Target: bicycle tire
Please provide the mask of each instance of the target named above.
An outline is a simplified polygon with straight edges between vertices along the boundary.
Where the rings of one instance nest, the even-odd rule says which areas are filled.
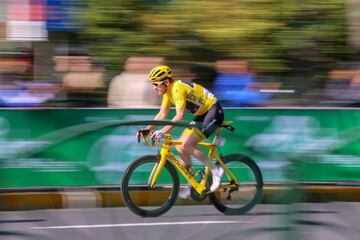
[[[154,188],[150,188],[147,182],[154,166],[159,162],[159,157],[155,155],[147,155],[140,158],[130,164],[124,173],[121,184],[121,191],[124,204],[135,214],[144,217],[156,217],[161,215],[168,211],[175,203],[177,199],[179,191],[180,183],[176,169],[168,162],[166,162],[158,177]]]
[[[235,176],[239,183],[239,187],[232,192],[229,199],[229,191],[227,192],[223,190],[216,191],[210,194],[209,198],[211,203],[215,206],[218,210],[226,215],[239,215],[244,214],[251,210],[260,200],[262,195],[263,189],[263,178],[260,170],[256,163],[249,157],[238,154],[231,154],[223,158],[224,163],[231,171]],[[229,178],[227,177],[225,172],[221,180],[221,183],[224,184],[224,182],[229,182]]]

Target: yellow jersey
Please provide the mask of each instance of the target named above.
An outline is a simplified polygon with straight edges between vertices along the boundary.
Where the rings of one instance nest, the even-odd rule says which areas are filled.
[[[171,106],[171,104],[176,107],[183,108],[195,115],[202,115],[208,111],[211,107],[217,100],[215,96],[209,91],[205,88],[200,85],[194,83],[186,82],[181,80],[177,80],[169,85],[170,90],[163,95],[162,106]]]

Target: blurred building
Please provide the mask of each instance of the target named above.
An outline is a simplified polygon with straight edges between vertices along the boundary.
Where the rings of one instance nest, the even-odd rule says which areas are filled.
[[[0,46],[0,78],[2,83],[6,82],[7,86],[1,85],[4,106],[59,106],[63,107],[74,106],[88,107],[95,106],[106,106],[100,102],[106,100],[106,93],[104,79],[104,68],[95,66],[92,59],[83,51],[79,52],[74,51],[77,42],[70,38],[71,33],[82,29],[81,21],[73,13],[80,13],[83,6],[83,0],[2,0],[0,4],[0,37],[3,42]],[[4,49],[15,57],[4,57]],[[27,58],[19,57],[19,53],[26,53]],[[61,48],[61,53],[57,50]]]
[[[46,17],[46,10],[47,4],[46,0],[8,0],[7,10],[6,15],[7,15],[6,28],[6,39],[10,41],[42,41],[47,40]]]

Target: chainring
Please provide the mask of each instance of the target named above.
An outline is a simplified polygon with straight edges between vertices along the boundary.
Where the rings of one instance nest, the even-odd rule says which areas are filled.
[[[191,198],[196,201],[200,201],[198,202],[202,201],[206,199],[207,195],[199,195],[195,190],[195,189],[191,187],[191,192],[190,190],[191,194]]]
[[[205,199],[207,198],[208,194],[201,194],[197,193],[195,189],[192,186],[190,189],[191,197],[193,200],[201,202],[200,201],[206,200]],[[210,173],[207,180],[206,186],[206,190],[203,192],[209,192],[210,188],[212,184],[212,178],[211,173]]]

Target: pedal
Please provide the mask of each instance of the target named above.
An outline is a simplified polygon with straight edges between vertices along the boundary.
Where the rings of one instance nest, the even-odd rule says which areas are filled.
[[[227,200],[231,201],[231,192],[229,191],[228,193]]]
[[[202,192],[202,195],[206,195],[206,196],[212,193],[212,192],[206,189]]]
[[[231,201],[231,196],[232,192],[239,190],[236,188],[238,187],[234,188],[226,189],[227,191],[226,192],[228,193],[227,200]]]

